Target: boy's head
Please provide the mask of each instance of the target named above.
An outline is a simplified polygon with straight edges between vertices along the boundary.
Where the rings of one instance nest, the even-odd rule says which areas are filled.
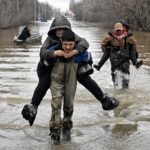
[[[60,29],[56,29],[55,32],[55,33],[58,38],[61,38],[63,33],[65,30],[66,29],[61,28]]]
[[[48,33],[49,36],[53,36],[57,35],[55,36],[59,38],[63,35],[60,33],[57,34],[57,32],[56,34],[57,30],[61,29],[59,30],[63,29],[64,30],[71,29],[71,25],[68,19],[65,17],[61,15],[59,16],[57,16],[53,21],[51,25],[50,29]]]
[[[62,47],[65,52],[69,52],[73,50],[75,46],[75,33],[73,31],[69,30],[65,30],[62,35],[61,39],[62,43]]]

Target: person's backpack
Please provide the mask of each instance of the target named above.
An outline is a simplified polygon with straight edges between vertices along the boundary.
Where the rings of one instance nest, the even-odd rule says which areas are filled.
[[[84,52],[83,52],[79,54],[74,57],[74,62],[77,63],[87,63],[92,64],[93,62],[91,53],[87,51],[86,51]]]
[[[94,71],[92,67],[92,64],[93,62],[91,53],[86,51],[87,52],[84,52],[76,56],[75,55],[74,61],[77,63],[79,63],[77,71],[77,77],[80,78],[84,78],[86,76],[91,75]]]

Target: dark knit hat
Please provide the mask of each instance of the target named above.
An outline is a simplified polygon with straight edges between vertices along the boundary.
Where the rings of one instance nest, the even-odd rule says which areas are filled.
[[[62,41],[75,41],[75,33],[71,30],[65,30],[62,35]]]

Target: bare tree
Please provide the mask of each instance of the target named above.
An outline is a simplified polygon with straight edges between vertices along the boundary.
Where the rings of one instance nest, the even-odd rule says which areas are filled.
[[[73,0],[71,0],[71,5],[70,9],[74,12],[76,16],[81,16],[75,18],[78,19],[88,21],[103,22],[109,24],[111,24],[120,21],[121,19],[125,19],[132,24],[130,25],[138,29],[146,31],[150,31],[150,0],[133,0],[135,1],[127,0],[82,0],[80,3]]]
[[[39,12],[39,7],[35,7],[41,5],[43,5],[42,6],[44,10],[44,17],[47,19],[52,17],[52,7],[47,4],[41,4],[36,0],[4,0],[0,0],[0,27],[3,28],[19,25],[23,24],[27,24],[36,19],[38,14],[38,13],[35,12]]]

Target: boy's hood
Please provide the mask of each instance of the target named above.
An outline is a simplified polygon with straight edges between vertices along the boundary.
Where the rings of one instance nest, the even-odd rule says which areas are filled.
[[[54,30],[62,28],[67,29],[71,29],[71,25],[69,21],[68,21],[66,17],[62,16],[59,16],[54,19],[48,32],[48,35],[51,35],[52,31],[54,31]]]

